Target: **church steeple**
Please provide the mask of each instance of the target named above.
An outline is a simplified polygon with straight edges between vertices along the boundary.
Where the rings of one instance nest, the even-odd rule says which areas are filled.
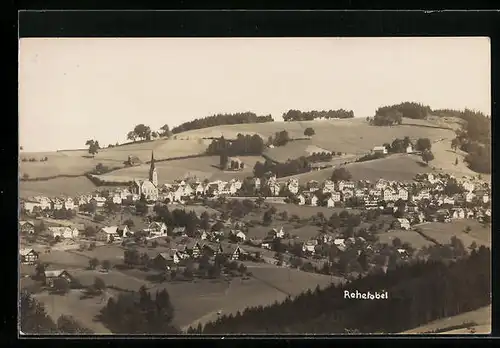
[[[157,172],[156,169],[155,164],[153,151],[152,150],[151,159],[149,174],[149,181],[152,182],[156,187],[158,184]]]

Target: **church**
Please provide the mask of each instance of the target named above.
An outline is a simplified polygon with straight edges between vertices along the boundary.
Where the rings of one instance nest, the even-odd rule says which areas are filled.
[[[157,201],[159,193],[158,186],[158,178],[157,171],[155,166],[154,155],[152,151],[149,173],[149,180],[141,180],[135,179],[132,188],[132,192],[137,194],[140,196],[144,195],[145,199],[149,201]]]

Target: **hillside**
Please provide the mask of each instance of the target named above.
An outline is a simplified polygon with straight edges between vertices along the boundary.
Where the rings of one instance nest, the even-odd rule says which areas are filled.
[[[443,319],[437,320],[408,331],[401,332],[401,334],[420,334],[438,330],[444,332],[438,332],[441,334],[463,334],[472,333],[467,328],[453,329],[453,327],[459,326],[469,322],[475,323],[477,325],[471,325],[470,328],[474,328],[477,334],[487,334],[491,333],[491,305],[476,310],[464,313]],[[447,328],[452,328],[448,330]]]
[[[342,166],[349,170],[354,180],[366,180],[375,181],[381,177],[387,180],[408,181],[412,181],[416,174],[430,172],[433,168],[422,165],[420,157],[413,155],[397,154],[385,158],[362,162],[349,163],[345,165],[338,163],[338,166]],[[331,178],[332,172],[331,168],[315,171],[288,177],[278,179],[283,182],[291,178],[299,179],[299,183],[304,184],[310,180],[315,180],[320,182]]]
[[[430,166],[453,172],[457,175],[474,175],[462,162],[464,154],[452,153],[450,140],[454,138],[454,133],[451,129],[439,128],[448,124],[441,119],[422,120],[404,119],[402,126],[380,127],[371,126],[362,118],[294,122],[277,122],[250,124],[224,125],[180,133],[169,139],[161,139],[148,142],[134,143],[100,150],[94,158],[89,158],[86,150],[68,150],[44,153],[29,153],[21,152],[20,159],[27,159],[20,162],[20,175],[28,174],[29,178],[50,177],[61,175],[81,175],[93,169],[99,163],[111,168],[122,168],[129,155],[137,156],[144,162],[149,160],[153,150],[157,160],[201,154],[205,151],[212,138],[223,136],[227,138],[235,138],[237,134],[258,134],[265,140],[279,131],[286,130],[292,138],[304,138],[303,132],[308,127],[315,129],[316,134],[311,139],[290,142],[286,146],[267,150],[264,155],[279,161],[284,161],[324,150],[345,153],[343,158],[334,158],[335,166],[369,151],[375,146],[407,136],[414,140],[424,136],[434,141],[433,148],[435,159]],[[160,181],[169,181],[187,175],[195,175],[201,178],[220,179],[249,176],[256,161],[264,159],[247,155],[245,172],[229,173],[221,172],[212,165],[217,165],[217,160],[211,157],[170,161],[166,162],[158,162]],[[47,192],[57,191],[61,183],[50,180],[42,182],[20,182],[20,189],[36,193],[40,187]],[[106,175],[118,177],[143,177],[147,171],[142,166],[116,170]],[[372,174],[365,175],[370,176],[391,175],[391,170],[370,169],[370,165],[364,164]],[[303,174],[312,178],[330,176],[331,170]],[[402,169],[409,174],[395,174],[396,177],[409,175],[417,170],[409,170],[395,164],[391,168]],[[87,181],[84,186],[77,183],[74,193],[87,188]],[[45,162],[28,162],[30,158],[40,159],[47,157]],[[459,166],[454,165],[455,157],[459,158]]]

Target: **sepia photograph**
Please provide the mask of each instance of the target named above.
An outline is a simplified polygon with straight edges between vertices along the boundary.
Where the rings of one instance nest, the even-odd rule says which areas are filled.
[[[491,70],[490,40],[486,37],[446,37],[191,38],[19,38],[19,213],[18,217],[19,259],[19,335],[187,335],[288,334],[359,335],[490,334],[491,330]]]

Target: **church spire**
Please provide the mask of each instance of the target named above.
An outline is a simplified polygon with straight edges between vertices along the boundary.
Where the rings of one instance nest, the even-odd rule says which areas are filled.
[[[149,180],[152,182],[154,182],[156,178],[153,177],[156,175],[154,175],[156,171],[154,157],[153,151],[152,150],[151,156],[151,160],[149,174]]]

